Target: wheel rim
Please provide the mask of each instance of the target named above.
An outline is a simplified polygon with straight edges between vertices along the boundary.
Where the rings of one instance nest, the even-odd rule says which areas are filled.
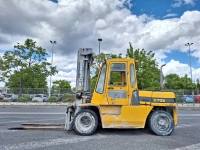
[[[95,125],[95,118],[91,114],[87,112],[84,112],[80,114],[76,119],[75,123],[76,127],[79,131],[83,133],[87,133],[93,130],[93,129]]]
[[[157,118],[154,123],[156,127],[156,129],[160,130],[161,131],[165,131],[169,129],[170,127],[170,121],[168,117],[166,116],[161,116]]]

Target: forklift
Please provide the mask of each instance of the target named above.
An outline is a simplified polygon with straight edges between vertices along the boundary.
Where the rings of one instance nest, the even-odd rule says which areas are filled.
[[[77,65],[76,84],[75,101],[71,104],[67,106],[65,124],[65,130],[74,130],[77,134],[86,136],[94,134],[99,125],[103,128],[109,128],[130,129],[143,128],[147,125],[150,130],[155,134],[161,136],[169,136],[177,125],[177,107],[175,95],[173,92],[156,91],[146,91],[138,90],[135,65],[137,60],[130,58],[118,58],[106,60],[103,62],[99,70],[99,74],[95,88],[93,92],[90,91],[90,69],[94,59],[92,49],[90,48],[79,48],[77,56]]]

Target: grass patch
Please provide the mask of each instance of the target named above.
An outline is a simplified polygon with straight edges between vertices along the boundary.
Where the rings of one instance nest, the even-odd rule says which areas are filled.
[[[1,101],[0,102],[10,102],[7,100],[3,100]]]

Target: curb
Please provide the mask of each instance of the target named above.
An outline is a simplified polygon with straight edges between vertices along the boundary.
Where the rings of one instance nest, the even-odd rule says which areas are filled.
[[[199,107],[200,109],[200,104],[195,103],[189,104],[185,103],[181,103],[176,105],[179,107],[194,107],[198,108]]]
[[[69,103],[65,103],[59,102],[60,103],[55,103],[51,102],[53,103],[45,102],[0,102],[0,106],[65,106],[69,105]],[[180,107],[199,107],[200,109],[200,103],[194,103],[190,104],[186,103],[178,103],[177,106]]]
[[[34,102],[0,102],[0,106],[66,106],[70,103],[55,103],[51,102],[53,103],[44,102],[40,103]]]

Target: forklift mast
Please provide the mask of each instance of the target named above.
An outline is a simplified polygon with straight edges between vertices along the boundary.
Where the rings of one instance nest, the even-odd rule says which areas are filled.
[[[81,48],[78,50],[77,59],[77,65],[76,82],[76,98],[75,102],[76,104],[78,100],[82,100],[82,103],[86,103],[86,101],[91,99],[90,82],[90,67],[92,64],[94,59],[93,56],[92,49],[90,48]]]

